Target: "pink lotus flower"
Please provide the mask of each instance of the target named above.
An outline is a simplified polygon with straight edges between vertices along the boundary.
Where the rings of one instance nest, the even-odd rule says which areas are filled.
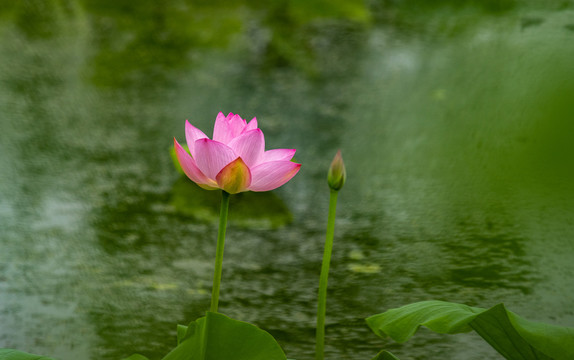
[[[257,121],[255,117],[248,123],[238,115],[230,113],[226,117],[220,111],[214,124],[213,140],[208,138],[203,132],[192,125],[186,120],[185,134],[191,157],[174,138],[174,144],[178,160],[185,174],[202,188],[209,190],[221,189],[231,194],[247,191],[267,191],[272,190],[288,182],[299,170],[301,165],[290,161],[295,153],[296,149],[276,149],[265,151],[264,134],[257,126]]]

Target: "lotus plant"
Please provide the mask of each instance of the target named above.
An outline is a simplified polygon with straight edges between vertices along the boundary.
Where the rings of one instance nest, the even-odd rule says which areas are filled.
[[[280,187],[297,174],[301,165],[291,161],[295,153],[296,149],[276,149],[265,151],[264,133],[258,128],[257,118],[253,118],[249,123],[239,115],[230,113],[226,116],[220,112],[216,117],[212,140],[200,130],[192,125],[186,119],[185,134],[189,153],[174,139],[174,145],[177,158],[184,172],[190,179],[201,187],[208,190],[222,189],[222,197],[214,277],[210,311],[217,313],[222,264],[229,200],[229,195],[247,191],[268,191]]]
[[[338,193],[345,183],[346,179],[346,170],[340,149],[333,159],[327,175],[327,182],[330,189],[330,197],[326,236],[320,276],[318,295],[317,318],[315,360],[324,360],[324,349],[325,327],[326,307],[327,291],[329,270],[334,237],[336,209]]]

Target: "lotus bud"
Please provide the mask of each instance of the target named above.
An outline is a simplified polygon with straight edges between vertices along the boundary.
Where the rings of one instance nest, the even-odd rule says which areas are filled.
[[[335,191],[339,191],[343,186],[346,180],[346,171],[340,149],[335,156],[333,160],[329,169],[328,174],[327,180],[330,188]]]

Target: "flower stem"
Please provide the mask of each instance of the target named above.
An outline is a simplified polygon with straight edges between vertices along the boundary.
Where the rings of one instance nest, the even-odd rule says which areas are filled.
[[[329,210],[327,228],[325,245],[321,271],[318,295],[317,320],[316,339],[316,345],[315,360],[324,360],[324,348],[325,326],[326,304],[328,277],[329,269],[330,265],[330,261],[333,244],[335,221],[336,208],[338,191],[334,190],[331,190],[330,195]]]
[[[212,292],[210,311],[216,313],[218,310],[219,293],[222,271],[222,265],[224,249],[226,229],[230,194],[223,190],[222,193],[219,227],[218,232],[216,256]]]

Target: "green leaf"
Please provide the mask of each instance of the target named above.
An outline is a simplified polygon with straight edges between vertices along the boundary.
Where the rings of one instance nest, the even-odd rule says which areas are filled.
[[[286,356],[274,338],[268,333],[249,323],[234,320],[222,314],[208,312],[206,317],[201,318],[191,323],[178,346],[167,355],[163,360],[218,360],[223,359],[246,360],[286,360]]]
[[[376,357],[371,360],[399,360],[398,358],[391,353],[387,351],[381,351]]]
[[[389,336],[399,343],[410,339],[420,326],[424,326],[437,333],[452,334],[475,330],[482,337],[495,349],[507,359],[520,360],[570,359],[574,358],[574,328],[562,327],[526,320],[505,309],[504,304],[499,304],[489,309],[470,307],[465,305],[440,301],[426,301],[408,305],[369,317],[366,322],[378,336]]]
[[[438,301],[425,301],[407,305],[396,309],[392,309],[380,314],[369,317],[366,321],[370,328],[378,335],[382,337],[389,336],[398,342],[404,342],[414,335],[414,334],[420,326],[424,326],[438,333],[446,333],[451,334],[472,331],[472,328],[467,324],[472,320],[485,309],[471,307],[464,305]]]
[[[149,360],[148,358],[142,355],[138,354],[134,354],[129,357],[122,360]]]
[[[178,324],[177,327],[177,341],[178,345],[183,341],[188,329],[188,327],[183,325]]]
[[[505,309],[504,304],[499,304],[484,312],[470,323],[471,327],[493,347],[507,359],[571,359],[574,355],[574,329],[529,321]]]
[[[48,357],[37,355],[27,353],[16,350],[10,349],[0,349],[0,360],[56,360],[56,359]]]

